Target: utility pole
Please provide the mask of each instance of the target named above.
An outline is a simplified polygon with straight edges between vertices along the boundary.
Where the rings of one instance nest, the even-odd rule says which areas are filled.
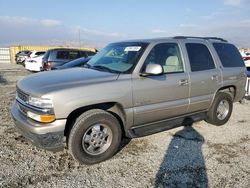
[[[78,32],[79,36],[78,35],[79,39],[79,46],[81,49],[81,32],[79,28]]]

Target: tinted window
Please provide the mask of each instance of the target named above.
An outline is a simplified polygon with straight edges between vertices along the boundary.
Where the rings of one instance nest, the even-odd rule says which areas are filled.
[[[76,59],[82,57],[80,51],[69,51],[68,55],[69,53],[69,59],[71,60]]]
[[[213,45],[219,57],[221,62],[224,67],[243,67],[244,65],[244,63],[242,57],[239,52],[235,46],[231,44],[221,43],[214,43]]]
[[[186,46],[189,58],[191,69],[191,71],[195,72],[196,71],[200,71],[214,69],[215,67],[215,65],[212,57],[208,49],[205,45],[196,43],[187,43]]]
[[[178,45],[174,43],[160,43],[162,44],[158,44],[152,49],[147,58],[144,65],[144,71],[146,67],[146,65],[151,64],[158,64],[162,66],[164,71],[164,73],[183,72],[183,63],[182,63],[180,51]]]
[[[25,56],[31,54],[31,52],[29,51],[22,51],[18,53],[18,55],[23,56]]]
[[[45,54],[45,52],[36,52],[35,55],[37,55],[37,56]]]
[[[88,56],[93,56],[97,53],[89,51],[87,52]]]
[[[58,51],[57,54],[56,59],[69,59],[69,55],[68,51]]]
[[[49,58],[50,50],[46,51],[46,53],[44,55],[43,59],[48,59]]]

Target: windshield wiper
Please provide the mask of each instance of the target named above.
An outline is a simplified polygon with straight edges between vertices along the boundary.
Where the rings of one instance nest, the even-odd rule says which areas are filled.
[[[97,70],[103,71],[107,71],[113,73],[122,73],[120,71],[114,70],[102,65],[94,65],[96,66],[91,66],[91,68],[93,68]]]

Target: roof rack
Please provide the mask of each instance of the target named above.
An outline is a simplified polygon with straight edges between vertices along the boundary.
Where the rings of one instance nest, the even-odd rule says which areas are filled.
[[[187,38],[196,39],[200,39],[209,40],[209,39],[222,41],[223,42],[228,42],[228,41],[222,38],[214,37],[200,37],[186,36],[176,36],[172,38],[177,39],[189,39]]]

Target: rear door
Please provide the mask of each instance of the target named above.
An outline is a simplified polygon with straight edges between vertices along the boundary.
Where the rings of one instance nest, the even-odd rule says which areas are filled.
[[[185,46],[188,60],[190,68],[189,77],[190,75],[190,104],[188,110],[189,113],[205,110],[209,107],[213,98],[214,94],[222,85],[222,81],[221,70],[215,62],[214,58],[207,44],[206,43],[194,41],[195,42],[185,42]]]
[[[144,71],[147,64],[160,64],[164,70],[164,74],[151,76],[143,77],[137,75],[133,75],[133,91],[134,113],[134,125],[140,125],[157,121],[163,120],[183,114],[187,112],[188,105],[189,103],[188,98],[189,92],[188,75],[185,70],[183,63],[182,53],[181,52],[178,43],[159,43],[154,46],[151,50],[145,61],[141,72]]]

